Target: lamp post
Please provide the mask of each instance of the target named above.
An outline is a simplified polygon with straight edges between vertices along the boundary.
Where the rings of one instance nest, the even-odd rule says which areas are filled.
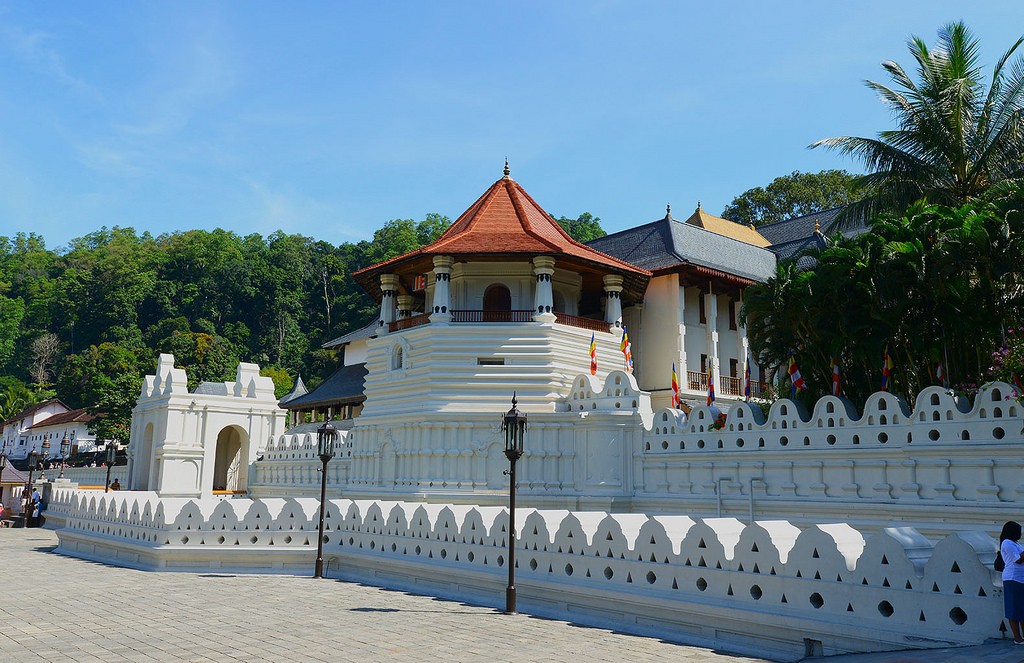
[[[505,614],[516,614],[516,591],[514,582],[516,533],[515,526],[516,470],[516,463],[523,454],[524,441],[527,424],[527,417],[517,409],[517,400],[514,392],[512,400],[512,408],[503,416],[502,429],[505,434],[505,447],[504,452],[510,463],[510,468],[507,472],[510,478],[509,519],[508,581],[506,591],[506,601]]]
[[[29,475],[25,490],[23,494],[23,502],[22,517],[23,527],[27,528],[29,525],[29,519],[31,515],[31,495],[33,483],[33,474],[38,465],[41,464],[38,453],[34,446],[27,456]]]
[[[45,477],[46,463],[49,458],[49,452],[51,447],[49,433],[44,434],[43,442],[41,446],[41,450],[39,463],[41,471],[40,479],[45,482]]]
[[[59,452],[61,460],[61,467],[58,479],[64,479],[64,471],[66,467],[66,461],[70,454],[71,441],[66,430],[60,443]]]
[[[318,543],[314,574],[313,578],[323,578],[323,546],[325,519],[325,511],[327,476],[327,465],[334,455],[333,445],[338,435],[337,430],[326,420],[317,430],[318,453],[323,466],[322,471],[321,498],[320,502]]]
[[[106,444],[106,448],[105,452],[107,471],[106,470],[105,493],[109,491],[110,483],[110,477],[111,469],[116,460],[117,446],[114,441],[108,441]]]

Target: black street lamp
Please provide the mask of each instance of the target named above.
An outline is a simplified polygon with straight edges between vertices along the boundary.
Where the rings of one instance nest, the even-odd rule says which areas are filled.
[[[71,441],[66,430],[60,443],[59,452],[61,460],[61,467],[58,479],[64,479],[64,470],[66,467],[66,461],[70,454]]]
[[[116,461],[117,446],[115,442],[109,440],[106,444],[106,448],[105,452],[107,471],[106,470],[105,493],[109,491],[110,485],[110,475],[112,467]]]
[[[23,519],[23,527],[29,527],[29,520],[31,516],[32,509],[31,498],[33,483],[33,475],[35,470],[42,466],[42,462],[40,459],[40,455],[33,446],[27,457],[29,474],[28,480],[24,493],[22,517]],[[44,437],[44,444],[46,442]]]
[[[510,469],[506,472],[510,478],[509,521],[508,584],[506,590],[506,601],[505,614],[516,614],[516,591],[514,582],[515,564],[515,545],[516,541],[515,518],[516,478],[516,463],[523,454],[524,441],[527,424],[527,417],[517,409],[517,400],[514,392],[512,400],[512,408],[503,416],[502,429],[505,434],[505,448],[504,452],[510,463]]]
[[[322,464],[322,477],[317,554],[315,565],[314,578],[323,578],[323,546],[325,519],[325,511],[327,476],[327,465],[334,455],[333,445],[339,434],[329,421],[325,421],[317,430],[318,453]]]
[[[45,482],[45,471],[47,468],[46,464],[49,459],[49,452],[51,447],[49,433],[44,434],[43,441],[41,448],[40,459],[39,463],[41,470],[40,480]]]

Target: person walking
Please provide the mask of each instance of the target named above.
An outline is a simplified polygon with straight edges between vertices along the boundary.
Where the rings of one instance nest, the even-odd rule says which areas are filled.
[[[1003,561],[1004,567],[1002,571],[1005,616],[1008,621],[1016,645],[1024,645],[1024,637],[1022,637],[1021,624],[1024,619],[1024,547],[1019,543],[1022,533],[1021,525],[1014,521],[1009,521],[1004,524],[1000,536],[1000,548],[999,553]]]

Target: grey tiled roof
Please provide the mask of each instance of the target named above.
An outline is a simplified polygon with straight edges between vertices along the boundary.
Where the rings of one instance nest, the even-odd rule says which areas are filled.
[[[830,238],[839,232],[848,237],[853,237],[869,231],[868,225],[862,221],[847,222],[846,227],[839,231],[838,215],[844,208],[839,207],[762,226],[757,230],[773,244],[769,248],[781,259],[792,258],[805,251],[814,247],[823,248],[823,238]],[[805,257],[798,259],[798,264],[802,269],[814,265],[813,260]],[[820,224],[820,234],[815,232],[815,223]]]
[[[229,395],[228,388],[226,384],[222,382],[203,382],[197,386],[192,394],[225,396]]]
[[[767,280],[774,273],[776,260],[775,256],[771,251],[673,219],[670,214],[662,219],[634,228],[593,240],[587,245],[651,271],[680,264],[692,264],[710,268],[752,280],[761,281]]]
[[[291,391],[280,399],[279,406],[283,406],[284,404],[289,402],[308,393],[308,390],[304,384],[300,375],[298,375],[295,383]]]
[[[365,326],[325,343],[321,347],[327,349],[339,347],[352,341],[375,336],[378,328],[378,320],[374,319]]]
[[[343,366],[336,371],[314,390],[306,394],[279,404],[286,409],[293,410],[335,404],[360,402],[365,400],[364,387],[367,370],[364,363],[347,366]]]

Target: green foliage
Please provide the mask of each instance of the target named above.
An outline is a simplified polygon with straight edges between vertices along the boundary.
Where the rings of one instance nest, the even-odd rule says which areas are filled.
[[[887,343],[896,366],[892,390],[909,398],[925,386],[936,383],[935,369],[941,361],[950,383],[981,383],[990,355],[1001,346],[1004,329],[1021,324],[1020,306],[1024,301],[1024,239],[1024,189],[1017,187],[994,203],[948,207],[917,202],[902,215],[884,215],[872,222],[872,231],[852,239],[837,238],[827,248],[811,252],[817,266],[802,272],[791,262],[780,263],[773,279],[747,289],[743,311],[752,350],[762,366],[782,368],[795,353],[813,399],[830,391],[832,357],[839,358],[845,393],[858,402],[880,387],[882,358]]]
[[[795,171],[789,175],[778,177],[765,187],[756,187],[748,190],[736,197],[723,211],[722,217],[744,225],[760,226],[849,204],[858,199],[857,177],[843,170],[826,170],[818,173],[803,173]]]
[[[187,369],[190,389],[202,382],[233,380],[238,360],[268,365],[278,391],[301,373],[310,387],[318,384],[338,366],[335,353],[318,348],[322,342],[358,328],[377,315],[377,305],[348,276],[358,269],[415,249],[434,240],[450,226],[449,218],[431,213],[423,221],[394,220],[376,232],[372,242],[334,244],[284,232],[243,236],[225,230],[177,232],[156,237],[124,227],[104,228],[73,240],[63,252],[49,251],[40,235],[21,233],[0,239],[0,376],[0,409],[4,390],[13,386],[9,409],[55,394],[47,388],[24,394],[24,383],[31,381],[47,387],[54,383],[66,404],[107,414],[94,423],[100,436],[127,441],[131,410],[138,396],[143,376],[154,369],[157,352],[173,352],[177,365]]]
[[[848,215],[868,219],[882,211],[898,213],[918,199],[957,208],[978,198],[984,198],[995,184],[1024,178],[1024,118],[1024,58],[1010,59],[1024,40],[1019,38],[996,63],[988,87],[979,60],[979,43],[963,23],[953,23],[940,30],[938,46],[930,50],[921,38],[913,37],[907,44],[917,67],[917,81],[893,60],[881,63],[892,81],[892,87],[871,81],[865,82],[891,110],[897,121],[897,128],[880,132],[877,139],[843,136],[821,140],[812,145],[836,150],[863,162],[869,172],[859,182],[873,193],[849,208]]]
[[[588,212],[584,212],[575,219],[571,219],[564,216],[554,219],[576,242],[584,243],[607,235],[601,226],[599,217],[595,217]]]
[[[261,367],[260,376],[270,377],[273,381],[275,386],[275,396],[279,399],[289,393],[295,384],[295,379],[291,377],[285,369],[277,366],[269,366],[265,367]]]
[[[131,412],[141,391],[143,370],[153,368],[148,361],[143,364],[133,350],[108,342],[104,342],[70,358],[58,384],[59,392],[67,397],[65,401],[71,407],[85,407],[89,413],[100,415],[89,424],[90,430],[100,439],[127,443],[129,439]]]
[[[0,380],[0,421],[4,421],[18,414],[27,408],[52,396],[48,393],[35,392],[19,381],[8,376]]]

